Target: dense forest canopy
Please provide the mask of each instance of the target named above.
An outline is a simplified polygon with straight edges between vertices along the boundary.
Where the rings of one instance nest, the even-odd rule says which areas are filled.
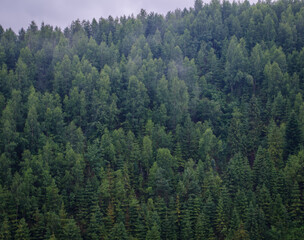
[[[83,21],[77,20],[64,30],[43,24],[39,28],[33,21],[27,30],[21,29],[17,35],[10,29],[0,29],[0,239],[60,239],[82,239],[86,240],[127,239],[149,240],[164,239],[284,239],[289,240],[304,239],[304,99],[304,0],[249,3],[212,0],[209,4],[196,0],[193,8],[168,12],[166,16],[143,10],[136,16]]]

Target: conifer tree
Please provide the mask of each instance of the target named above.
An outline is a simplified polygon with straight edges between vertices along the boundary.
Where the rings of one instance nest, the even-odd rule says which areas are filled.
[[[252,202],[250,202],[248,207],[247,210],[245,220],[245,228],[248,232],[250,237],[250,239],[259,239],[262,237],[260,236],[259,235],[258,219],[258,215],[256,210]]]
[[[2,223],[2,225],[0,229],[0,239],[3,240],[10,240],[12,239],[11,237],[11,233],[8,219],[9,218],[5,217]]]
[[[267,141],[268,143],[268,149],[270,160],[275,163],[276,168],[282,168],[283,166],[283,155],[284,141],[283,134],[281,130],[275,123],[272,119],[268,127]]]
[[[127,232],[123,223],[121,221],[120,223],[116,223],[113,228],[111,232],[111,239],[116,240],[125,240],[129,239]]]
[[[76,224],[75,220],[71,219],[69,219],[63,229],[64,238],[67,239],[73,239],[80,240],[82,239],[80,234],[80,230],[79,228]]]
[[[22,218],[19,222],[17,232],[16,230],[15,239],[18,240],[30,240],[30,234],[29,229],[27,223],[26,223],[24,218]]]
[[[220,199],[219,199],[216,211],[216,225],[217,235],[219,238],[220,239],[224,239],[227,234],[228,228],[228,221],[227,217],[225,213],[225,207],[224,202],[222,196],[220,196]]]
[[[248,233],[245,229],[244,227],[244,223],[242,221],[239,225],[238,229],[235,232],[233,236],[233,239],[238,240],[249,240],[250,238]]]
[[[295,113],[293,112],[292,112],[289,118],[288,122],[286,126],[285,141],[285,149],[284,154],[285,160],[291,154],[296,154],[299,149],[299,146],[302,140],[302,137],[301,132],[299,128]]]
[[[148,240],[159,240],[161,239],[159,231],[157,224],[154,224],[150,230],[148,230],[147,234],[145,239]]]
[[[303,205],[301,199],[301,193],[297,181],[295,181],[292,187],[291,192],[290,207],[289,205],[290,212],[290,216],[296,226],[298,226],[302,220],[303,218]]]
[[[190,220],[190,215],[188,209],[184,209],[182,212],[181,227],[181,239],[192,239],[193,234],[191,221]]]

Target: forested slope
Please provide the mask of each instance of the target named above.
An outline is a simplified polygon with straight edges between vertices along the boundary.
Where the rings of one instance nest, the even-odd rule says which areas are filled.
[[[27,29],[18,33],[0,28],[0,239],[60,239],[82,239],[86,240],[105,239],[194,239],[304,239],[304,101],[304,2],[282,0],[275,2],[268,1],[250,5],[247,0],[241,3],[213,0],[209,5],[196,0],[193,8],[170,12],[165,16],[143,10],[136,16],[74,22],[64,30],[43,24],[39,28],[33,21]]]

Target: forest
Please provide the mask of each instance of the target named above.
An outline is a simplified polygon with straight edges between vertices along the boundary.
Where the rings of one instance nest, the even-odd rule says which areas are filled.
[[[304,240],[304,0],[260,1],[253,5],[247,1],[235,2],[212,0],[209,4],[196,0],[190,9],[177,9],[164,15],[142,10],[136,15],[73,21],[65,30],[42,23],[39,28],[33,20],[26,30],[22,28],[18,33],[0,26],[0,240],[158,240],[162,239],[183,240],[257,240],[262,239]]]

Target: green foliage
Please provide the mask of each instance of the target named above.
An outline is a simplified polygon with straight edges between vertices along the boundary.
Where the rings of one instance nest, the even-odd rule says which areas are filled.
[[[261,1],[252,5],[248,2],[213,1],[206,3],[196,0],[192,8],[168,12],[165,16],[143,10],[137,15],[86,21],[77,20],[63,30],[42,24],[40,28],[33,21],[26,30],[21,29],[17,36],[11,29],[4,30],[0,25],[0,239],[139,239],[303,239],[304,183],[304,153],[303,148],[304,114],[303,92],[304,84],[304,6],[303,1]]]
[[[5,218],[2,223],[0,234],[0,239],[4,240],[8,240],[12,239],[11,236],[10,228],[9,223],[7,218]]]
[[[300,146],[302,139],[302,134],[300,129],[299,128],[298,122],[297,120],[294,112],[292,112],[290,116],[286,126],[285,138],[286,140],[285,145],[285,149],[284,154],[286,159],[289,155],[296,154],[300,147]]]
[[[82,239],[80,235],[80,231],[74,220],[68,220],[66,224],[63,229],[63,235],[65,239],[75,239],[79,240]]]
[[[146,240],[160,240],[161,238],[160,239],[160,234],[158,228],[158,227],[155,223],[150,230],[149,229],[146,236]]]
[[[18,240],[28,240],[30,239],[30,235],[27,223],[26,223],[24,218],[22,218],[19,223],[15,236],[15,239]]]
[[[111,234],[111,239],[116,240],[125,240],[129,239],[124,225],[121,221],[120,223],[116,223],[113,228]]]
[[[249,166],[248,161],[247,159],[240,154],[236,154],[230,161],[228,165],[227,177],[228,183],[228,188],[231,194],[233,195],[238,191],[247,191],[251,189],[252,187],[252,172]]]

